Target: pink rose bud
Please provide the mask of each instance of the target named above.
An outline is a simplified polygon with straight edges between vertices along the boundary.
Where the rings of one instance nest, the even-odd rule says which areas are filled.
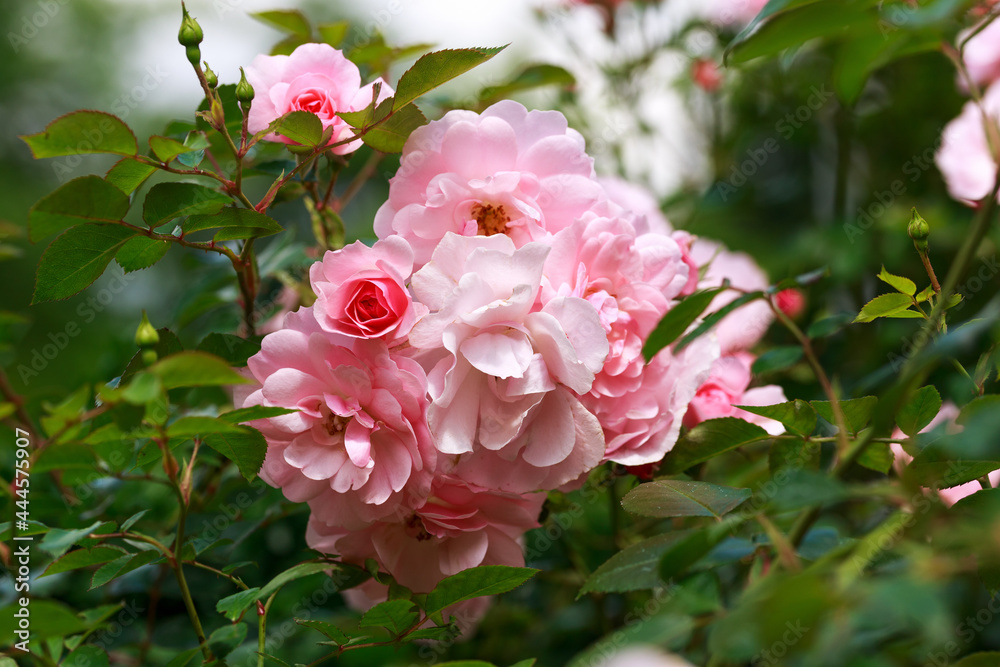
[[[776,304],[781,311],[791,319],[795,319],[799,317],[805,308],[805,298],[803,294],[800,290],[793,288],[789,288],[779,292],[776,296]]]
[[[693,62],[691,74],[693,81],[701,88],[707,92],[715,92],[720,86],[722,82],[722,75],[718,67],[713,61],[702,59],[698,59]]]

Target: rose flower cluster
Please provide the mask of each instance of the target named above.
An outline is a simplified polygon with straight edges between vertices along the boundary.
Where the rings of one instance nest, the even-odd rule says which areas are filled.
[[[598,181],[582,138],[557,111],[531,111],[505,100],[480,113],[457,110],[412,132],[373,226],[379,240],[370,247],[358,242],[326,255],[309,270],[316,303],[288,314],[247,365],[257,383],[238,398],[242,404],[294,408],[294,413],[253,422],[270,444],[260,476],[294,501],[307,502],[312,510],[307,538],[311,547],[360,565],[370,558],[412,591],[427,592],[448,575],[483,564],[524,565],[521,537],[537,524],[546,490],[571,488],[604,461],[638,467],[659,462],[676,442],[681,428],[707,418],[735,414],[734,404],[753,399],[747,349],[759,339],[770,321],[767,312],[741,309],[723,319],[718,334],[701,337],[678,354],[666,348],[647,364],[642,354],[643,342],[676,300],[725,278],[745,290],[766,286],[766,279],[749,259],[671,229],[654,205],[626,184]],[[261,95],[273,101],[272,116],[296,108],[324,110],[323,122],[335,123],[338,101],[361,101],[360,77],[339,71],[355,67],[328,46],[308,45],[279,61],[261,56],[248,73]],[[370,580],[361,591],[370,604],[386,591]],[[776,387],[757,400],[784,400]],[[721,294],[716,309],[739,295],[733,291]]]

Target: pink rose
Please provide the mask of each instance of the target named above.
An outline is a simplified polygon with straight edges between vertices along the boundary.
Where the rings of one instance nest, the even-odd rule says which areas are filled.
[[[705,420],[723,417],[737,417],[760,426],[773,436],[785,432],[782,423],[733,407],[734,405],[764,406],[787,402],[781,386],[773,385],[748,389],[752,378],[750,370],[755,357],[747,352],[737,352],[720,358],[713,365],[708,379],[698,389],[684,418],[684,425],[690,428]]]
[[[444,578],[466,569],[483,565],[524,566],[524,558],[520,540],[525,531],[539,527],[537,519],[545,498],[543,493],[516,495],[487,490],[453,477],[443,476],[435,479],[424,503],[412,511],[398,512],[361,530],[347,530],[334,523],[327,524],[314,514],[310,519],[306,537],[309,547],[325,553],[339,554],[344,561],[361,565],[369,558],[374,558],[383,570],[393,575],[399,583],[416,592],[428,593]]]
[[[383,338],[397,340],[406,336],[417,317],[425,311],[420,304],[414,304],[405,286],[412,270],[412,251],[406,242],[399,237],[390,237],[369,247],[359,241],[339,250],[326,253],[322,261],[313,264],[310,270],[310,280],[317,297],[314,307],[315,319],[324,330],[356,338]]]
[[[432,260],[412,276],[415,297],[432,311],[415,324],[408,339],[428,369],[429,395],[428,422],[439,452],[462,457],[457,474],[474,483],[515,492],[557,487],[597,464],[605,447],[600,432],[574,395],[588,392],[608,353],[608,340],[595,306],[576,296],[556,296],[537,309],[543,267],[549,248],[539,243],[529,243],[518,250],[507,235],[463,237],[449,232],[435,250]],[[495,451],[500,461],[486,455]]]
[[[350,138],[354,133],[350,126],[338,116],[336,112],[364,110],[372,101],[375,83],[381,84],[378,102],[393,94],[392,89],[381,79],[362,88],[359,69],[338,50],[326,44],[308,43],[298,47],[288,56],[280,55],[276,56],[258,55],[246,69],[247,79],[254,88],[255,95],[248,118],[248,129],[254,133],[265,130],[272,121],[290,112],[300,110],[315,113],[326,128],[333,126],[331,144]],[[355,151],[361,144],[361,139],[331,148],[334,153],[342,155]],[[266,139],[288,143],[295,143],[285,136],[270,134]]]
[[[698,285],[700,290],[719,286],[727,278],[733,288],[722,292],[715,297],[706,312],[710,313],[718,310],[746,292],[765,289],[770,285],[767,277],[753,259],[745,253],[730,251],[716,242],[698,238],[691,248],[692,259],[700,266],[708,266],[707,270]],[[751,348],[762,338],[773,320],[773,314],[765,301],[758,300],[749,303],[726,315],[714,326],[723,354]]]
[[[709,5],[709,13],[712,20],[723,25],[735,25],[746,24],[753,20],[769,0],[713,0]]]
[[[955,420],[961,411],[953,402],[945,401],[938,413],[925,428],[920,431],[921,434],[930,432],[942,424],[947,424],[946,429],[951,433],[961,432],[962,427],[956,424]],[[957,486],[941,489],[937,492],[943,504],[947,506],[953,505],[962,499],[982,489],[978,481],[971,481]],[[894,455],[894,466],[898,474],[902,475],[905,468],[913,459],[899,443],[892,443],[890,447]],[[994,488],[1000,483],[1000,469],[989,473],[988,477]],[[897,426],[892,433],[892,439],[903,439],[907,436]]]
[[[286,316],[283,329],[264,337],[261,351],[249,359],[248,369],[261,386],[244,399],[243,406],[259,405],[294,408],[299,412],[253,422],[268,440],[268,450],[261,477],[282,490],[291,501],[311,501],[314,514],[323,518],[335,517],[346,525],[359,525],[390,512],[426,491],[436,456],[425,421],[426,381],[422,368],[411,359],[391,354],[383,341],[345,338],[323,331],[316,323],[310,308],[304,308]]]
[[[592,158],[585,153],[583,136],[569,128],[562,114],[555,111],[529,111],[514,101],[502,101],[479,113],[456,109],[414,131],[405,144],[398,173],[390,180],[389,200],[377,211],[373,227],[380,239],[398,233],[412,245],[417,268],[429,261],[436,245],[449,232],[465,236],[507,234],[518,247],[563,229],[606,196],[594,177]]]
[[[972,101],[966,103],[960,115],[949,123],[943,131],[941,145],[936,155],[936,163],[943,176],[950,194],[954,199],[968,203],[973,203],[988,195],[992,188],[997,170],[996,158],[991,151],[984,122],[992,122],[995,132],[1000,115],[1000,83],[991,85],[983,97],[983,107],[989,118],[985,119],[979,105]]]
[[[986,86],[1000,78],[1000,21],[992,20],[986,27],[966,42],[963,52],[964,61],[968,72],[974,83],[979,86]],[[970,32],[966,31],[958,37],[961,42]],[[960,85],[964,88],[967,84],[964,78],[960,78]]]
[[[637,234],[655,233],[663,235],[668,235],[674,230],[661,210],[659,204],[653,196],[646,188],[629,182],[617,177],[599,177],[598,181],[605,190],[610,201],[634,216],[632,222]]]
[[[591,394],[584,397],[584,403],[595,415],[602,426],[607,444],[604,460],[617,462],[627,466],[637,466],[658,462],[676,443],[685,413],[697,390],[706,380],[713,362],[718,358],[718,345],[712,336],[701,336],[676,355],[670,348],[661,351],[644,369],[639,387],[619,397],[595,396]]]

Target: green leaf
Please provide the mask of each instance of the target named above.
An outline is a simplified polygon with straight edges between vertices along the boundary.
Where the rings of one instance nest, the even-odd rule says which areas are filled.
[[[214,450],[236,463],[241,473],[247,481],[252,481],[259,471],[263,463],[267,449],[267,443],[263,436],[257,431],[249,427],[237,427],[238,431],[216,432],[205,436],[203,442]]]
[[[715,296],[726,288],[726,286],[716,288],[694,293],[673,306],[663,317],[649,336],[643,347],[643,354],[648,362],[659,352],[672,343],[685,332],[688,328],[709,306]]]
[[[884,282],[890,285],[900,293],[912,296],[916,294],[916,286],[914,282],[907,278],[891,274],[882,266],[881,271],[877,277]]]
[[[131,194],[157,170],[154,166],[137,160],[133,158],[126,157],[115,163],[103,178],[126,194]]]
[[[144,509],[134,514],[127,519],[121,524],[120,529],[122,532],[127,531],[141,519],[150,509]]]
[[[782,423],[789,432],[804,436],[810,436],[815,429],[817,421],[817,414],[813,407],[808,403],[799,399],[770,406],[750,406],[738,405],[732,406]]]
[[[755,291],[740,296],[720,308],[705,316],[700,324],[685,335],[681,339],[675,346],[675,351],[679,352],[692,342],[697,338],[706,333],[712,328],[724,317],[736,309],[750,302],[764,297],[766,292],[760,291]]]
[[[994,667],[1000,663],[1000,652],[981,652],[966,656],[954,664],[953,667]]]
[[[428,122],[425,116],[415,105],[411,103],[397,110],[387,119],[366,132],[362,138],[363,142],[378,151],[386,153],[397,153],[402,151],[407,139],[414,130]],[[385,105],[392,106],[392,98],[382,101],[380,106]]]
[[[150,148],[158,160],[164,163],[168,163],[178,156],[185,153],[192,152],[198,149],[187,146],[183,143],[169,137],[157,136],[153,135],[149,140]]]
[[[708,483],[677,480],[655,480],[640,485],[628,493],[622,500],[622,506],[630,513],[649,517],[662,518],[686,516],[709,516],[719,519],[749,498],[752,494],[751,490],[743,488],[737,489]]]
[[[661,474],[678,474],[691,467],[708,460],[718,455],[748,444],[769,438],[769,434],[761,427],[741,419],[730,417],[705,420],[690,430],[664,458],[660,468]]]
[[[317,29],[321,42],[328,44],[336,48],[340,46],[346,36],[351,25],[346,21],[338,21],[336,22],[317,25]]]
[[[186,416],[178,419],[167,428],[167,435],[171,438],[189,438],[218,433],[243,433],[246,429],[212,417],[202,416]]]
[[[690,531],[683,530],[664,533],[647,539],[623,549],[595,570],[589,577],[580,591],[578,597],[589,592],[614,592],[618,593],[636,590],[649,590],[661,585],[658,569],[658,564],[663,554],[670,548],[689,535]]]
[[[817,469],[820,463],[821,445],[812,440],[808,442],[798,439],[779,439],[773,441],[768,455],[769,467],[772,476],[782,469],[789,469],[806,468]]]
[[[307,18],[299,10],[272,10],[270,11],[254,12],[249,14],[254,18],[277,29],[303,38],[308,41],[311,37],[311,27]]]
[[[161,398],[163,390],[163,387],[159,377],[154,374],[144,371],[138,371],[131,379],[121,392],[121,397],[127,402],[134,405],[145,405]]]
[[[218,415],[220,419],[232,424],[239,424],[254,420],[268,418],[298,412],[294,409],[258,405],[250,407],[237,409]]]
[[[19,137],[26,142],[36,159],[72,155],[99,153],[114,153],[130,156],[137,155],[138,146],[135,136],[129,127],[121,120],[115,116],[104,112],[83,110],[70,113],[60,117],[50,123],[43,132]]]
[[[894,461],[894,457],[888,443],[884,443],[872,442],[867,445],[857,459],[857,463],[866,468],[885,474],[887,474],[891,468]]]
[[[29,237],[33,242],[37,242],[51,235],[84,223],[113,223],[120,222],[129,209],[129,199],[127,195],[112,184],[97,176],[85,176],[70,181],[37,202],[29,211]]]
[[[255,587],[245,590],[243,590],[219,600],[216,605],[216,610],[230,620],[235,622],[244,614],[247,609],[259,599],[260,588]]]
[[[305,111],[293,111],[273,121],[261,134],[277,134],[285,137],[303,146],[316,147],[320,145],[324,132],[322,121],[315,114]]]
[[[168,662],[166,667],[187,667],[192,661],[197,659],[201,652],[200,648],[196,647],[178,653]]]
[[[219,657],[224,657],[230,653],[243,643],[247,633],[247,624],[243,623],[224,625],[213,632],[209,637],[207,641],[209,648],[213,654]]]
[[[199,343],[197,349],[222,358],[234,366],[243,367],[247,365],[248,358],[259,352],[261,337],[255,337],[247,339],[231,334],[211,333]]]
[[[566,88],[573,86],[576,82],[575,77],[567,70],[559,66],[548,64],[537,64],[528,66],[507,82],[496,86],[490,86],[482,89],[478,95],[481,106],[487,106],[497,101],[511,97],[515,93],[543,86],[556,85]]]
[[[193,183],[170,182],[154,185],[146,195],[143,208],[143,218],[150,228],[155,228],[179,217],[198,214],[216,214],[232,200],[226,195],[211,188]]]
[[[299,625],[313,629],[321,633],[334,642],[340,645],[346,644],[351,638],[347,635],[339,628],[331,623],[323,621],[311,620],[305,620],[296,618],[295,621]]]
[[[874,396],[867,396],[855,399],[841,400],[840,404],[848,430],[852,433],[857,433],[869,424],[879,399]],[[827,401],[811,401],[810,405],[816,410],[817,414],[833,425],[836,425],[831,403]]]
[[[102,525],[102,521],[96,521],[86,528],[65,530],[65,529],[53,528],[49,530],[39,544],[39,548],[58,558],[68,551],[73,545],[84,539],[95,530]]]
[[[1000,409],[1000,395],[986,395],[975,398],[963,407],[955,421],[959,425],[964,426],[970,423],[972,419],[979,415]]]
[[[107,653],[102,649],[96,646],[86,645],[73,650],[60,664],[61,667],[108,667],[109,663],[109,658]]]
[[[668,581],[681,575],[708,553],[746,519],[738,515],[734,515],[718,523],[695,531],[668,547],[664,552],[660,559],[658,570],[661,579]]]
[[[32,304],[65,299],[83,290],[102,275],[108,264],[127,240],[135,235],[135,231],[119,225],[107,224],[85,224],[68,230],[54,240],[43,254],[37,270],[35,290],[32,299]]]
[[[376,605],[367,611],[359,622],[359,627],[384,627],[394,636],[400,634],[412,626],[420,618],[415,604],[411,600],[396,599],[386,601]]]
[[[96,547],[80,549],[70,552],[53,561],[39,577],[42,577],[109,562],[121,557],[127,553],[122,548],[107,546],[96,546]]]
[[[803,356],[803,349],[797,345],[791,345],[787,346],[781,346],[773,348],[760,355],[752,364],[751,371],[753,375],[761,375],[784,370],[794,365],[800,361]]]
[[[941,409],[942,401],[940,395],[935,387],[930,384],[915,391],[900,410],[896,417],[896,423],[905,434],[912,437],[929,424]]]
[[[913,298],[905,294],[897,293],[889,293],[877,297],[873,299],[864,306],[857,317],[855,318],[854,323],[863,323],[870,322],[880,317],[884,317],[908,309],[913,303]]]
[[[810,339],[822,338],[838,332],[853,321],[853,317],[845,313],[834,315],[820,319],[812,323],[805,332]]]
[[[32,640],[39,640],[51,637],[63,637],[87,630],[86,623],[76,615],[72,609],[60,603],[46,599],[33,598],[30,603],[31,635]],[[18,626],[18,619],[13,616],[13,606],[6,606],[0,613],[0,637],[3,637],[5,642],[15,637],[14,631]]]
[[[208,229],[223,228],[213,237],[216,242],[231,240],[254,238],[270,235],[283,231],[282,225],[268,216],[249,209],[230,207],[226,207],[214,213],[206,215],[202,214],[190,216],[183,225],[184,233],[191,233]]]
[[[428,53],[417,60],[400,78],[396,87],[393,108],[399,110],[420,96],[467,71],[487,61],[507,47],[503,46],[492,48],[474,48],[445,50]]]
[[[435,663],[434,667],[496,667],[493,663],[477,660],[460,660],[456,661],[451,661],[440,663]]]
[[[126,274],[130,272],[150,267],[164,257],[170,246],[170,241],[153,239],[145,236],[137,236],[127,241],[120,249],[115,256],[116,261]]]
[[[510,667],[535,667],[537,659],[533,658],[523,660],[519,661],[511,665]]]
[[[219,386],[237,384],[247,384],[253,382],[235,371],[223,360],[213,355],[197,351],[184,351],[165,357],[150,367],[148,371],[159,376],[165,389],[189,386]]]
[[[100,587],[112,580],[158,560],[161,556],[160,552],[154,549],[124,556],[103,565],[95,571],[91,581],[90,590]]]
[[[458,602],[479,597],[502,594],[519,586],[532,577],[538,570],[530,568],[523,568],[493,565],[467,569],[443,579],[428,595],[424,608],[427,615],[431,616]]]
[[[897,311],[884,316],[888,319],[921,319],[925,317],[924,315],[917,311],[913,310],[900,310],[902,311]]]

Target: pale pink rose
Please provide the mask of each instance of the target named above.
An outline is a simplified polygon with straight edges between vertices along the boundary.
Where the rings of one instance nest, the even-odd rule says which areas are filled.
[[[972,101],[966,103],[960,115],[949,123],[943,131],[941,145],[936,155],[936,163],[943,176],[949,192],[957,200],[971,204],[988,195],[992,189],[997,170],[997,162],[990,148],[985,127],[987,120],[995,127],[1000,119],[1000,82],[989,87],[983,97],[983,107],[988,115],[986,120],[978,104]]]
[[[678,296],[681,297],[692,295],[697,290],[700,277],[700,267],[692,255],[692,248],[697,238],[687,232],[678,230],[670,234],[671,238],[677,243],[681,251],[682,260],[688,268],[688,279]]]
[[[663,235],[668,235],[674,230],[660,208],[659,204],[650,192],[641,186],[629,182],[617,177],[608,177],[602,176],[597,179],[605,190],[610,201],[631,213],[635,218],[632,222],[637,234],[655,233]]]
[[[414,274],[411,284],[416,298],[432,311],[415,324],[408,339],[427,369],[429,394],[428,422],[439,452],[462,457],[457,474],[472,482],[514,492],[556,487],[598,464],[605,442],[574,395],[588,392],[609,351],[607,337],[596,308],[580,297],[556,296],[537,309],[543,265],[550,248],[535,242],[518,249],[507,235],[466,237],[448,233],[436,248],[431,262]],[[495,451],[501,470],[479,460]]]
[[[557,234],[551,240],[552,249],[546,261],[542,297],[542,303],[559,296],[572,296],[588,300],[598,312],[610,346],[609,354],[591,389],[596,396],[620,396],[637,388],[645,365],[642,350],[643,342],[667,311],[671,300],[679,294],[687,282],[688,266],[683,262],[679,246],[668,236],[649,234],[639,237],[631,223],[623,217],[606,218],[588,214]]]
[[[652,645],[631,645],[620,649],[611,656],[609,660],[602,663],[603,667],[694,667],[694,665],[686,660],[673,654],[669,654]]]
[[[996,80],[1000,78],[1000,20],[992,20],[986,27],[966,42],[963,52],[964,62],[970,77],[977,86],[987,86]],[[963,41],[970,31],[959,34],[959,41]],[[960,78],[960,83],[964,89],[967,84],[964,78]]]
[[[639,388],[620,397],[596,397],[592,394],[584,397],[584,403],[596,416],[603,428],[607,444],[605,459],[629,466],[638,466],[657,462],[676,445],[685,412],[700,386],[705,382],[713,363],[718,357],[718,345],[712,335],[706,335],[696,339],[679,353],[674,353],[669,347],[661,352],[645,367]]]
[[[322,261],[313,264],[310,270],[310,281],[317,298],[313,308],[317,322],[324,330],[356,338],[384,338],[390,341],[405,337],[419,315],[427,311],[419,304],[414,304],[405,284],[412,271],[412,250],[401,237],[389,237],[369,247],[359,241],[339,250],[326,253]]]
[[[938,413],[920,433],[928,433],[942,424],[947,424],[946,429],[949,433],[961,433],[962,427],[956,424],[955,420],[961,411],[953,402],[945,401]],[[938,490],[938,494],[943,504],[947,506],[953,505],[962,499],[982,489],[978,481],[974,480],[957,486]],[[906,466],[914,459],[903,448],[899,443],[892,443],[890,447],[894,455],[894,466],[898,474],[902,474]],[[1000,469],[989,473],[989,480],[995,488],[1000,483]],[[897,427],[893,430],[892,439],[902,439],[907,436]]]
[[[518,247],[569,226],[579,216],[606,198],[594,176],[592,159],[585,153],[583,136],[568,127],[565,117],[557,111],[529,111],[514,101],[501,101],[479,114],[464,110],[449,111],[443,118],[416,129],[405,143],[399,170],[390,181],[389,197],[376,214],[373,228],[380,239],[398,233],[412,245],[417,268],[427,262],[441,239],[450,232],[465,236],[507,234]]]
[[[769,0],[711,0],[709,7],[709,15],[712,20],[723,25],[737,25],[746,24],[753,20]]]
[[[425,421],[426,379],[421,366],[409,358],[391,354],[383,341],[346,338],[325,332],[317,325],[311,309],[305,308],[286,316],[283,329],[264,337],[261,351],[249,359],[247,368],[260,385],[241,402],[244,407],[259,405],[293,408],[299,412],[252,422],[268,439],[268,451],[260,476],[295,502],[311,501],[314,514],[326,520],[334,516],[344,524],[357,526],[388,513],[426,492],[436,456]]]
[[[348,530],[337,525],[325,523],[315,514],[310,518],[306,538],[310,547],[321,552],[340,555],[343,561],[361,565],[369,558],[375,558],[382,570],[392,574],[398,582],[416,592],[428,593],[444,578],[469,568],[485,565],[524,566],[524,558],[520,539],[526,531],[538,527],[538,517],[545,498],[545,493],[519,495],[490,491],[450,476],[436,477],[423,505],[414,510],[400,511],[361,530]]]
[[[253,86],[255,94],[248,118],[248,130],[253,133],[265,130],[272,121],[292,111],[308,111],[317,115],[325,128],[333,126],[330,145],[352,137],[354,132],[346,122],[338,116],[338,112],[363,110],[372,102],[375,84],[381,84],[378,102],[392,95],[394,91],[381,79],[362,88],[359,68],[346,58],[342,52],[326,44],[308,43],[298,47],[289,55],[258,55],[246,69],[247,80]],[[355,151],[361,144],[361,139],[331,148],[332,152],[342,155]],[[271,134],[266,139],[288,143],[296,143],[284,136]]]
[[[761,426],[773,436],[785,432],[782,423],[734,407],[735,405],[764,406],[787,402],[781,386],[771,385],[748,389],[752,379],[751,368],[755,357],[748,352],[736,352],[720,358],[713,364],[709,377],[698,389],[684,418],[684,425],[690,428],[708,419],[724,417],[736,417]]]
[[[698,285],[699,289],[706,289],[720,286],[727,278],[732,288],[722,292],[713,299],[706,313],[714,312],[741,296],[743,292],[767,289],[769,285],[767,277],[753,259],[745,253],[730,251],[716,242],[698,238],[691,247],[691,255],[698,266],[708,267]],[[722,318],[713,329],[717,334],[723,355],[736,351],[750,349],[762,338],[773,320],[773,314],[765,301],[757,300],[744,305]]]

